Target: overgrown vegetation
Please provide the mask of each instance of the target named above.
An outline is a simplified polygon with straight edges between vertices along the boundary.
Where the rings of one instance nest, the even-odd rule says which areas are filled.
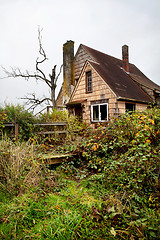
[[[66,122],[68,119],[68,114],[66,110],[62,111],[55,109],[53,109],[51,113],[47,114],[47,113],[42,114],[39,118],[40,121],[43,122]]]
[[[107,126],[98,125],[97,129],[92,129],[72,118],[70,125],[77,126],[80,140],[79,143],[75,142],[75,136],[68,136],[69,141],[57,146],[46,139],[43,143],[37,144],[36,139],[23,143],[15,143],[4,140],[0,142],[1,178],[1,189],[0,232],[2,239],[107,239],[159,239],[160,233],[160,212],[159,208],[160,190],[160,108],[147,109],[144,113],[135,112],[131,114],[127,113],[117,119],[113,119]],[[47,152],[49,151],[63,153],[74,153],[77,155],[70,162],[66,161],[62,165],[50,168],[37,158],[38,154],[43,151]]]
[[[38,131],[36,130],[33,124],[35,123],[62,122],[67,122],[68,120],[68,116],[67,111],[60,111],[55,109],[50,113],[45,113],[38,116],[34,116],[33,112],[30,112],[24,108],[24,106],[18,104],[18,105],[7,104],[3,107],[0,107],[0,137],[2,135],[8,138],[13,138],[14,134],[14,129],[8,128],[4,128],[4,123],[18,123],[18,136],[19,140],[25,140],[25,141],[34,136],[34,132]],[[37,130],[42,130],[42,127]]]
[[[0,107],[0,115],[4,115],[5,117],[5,119],[3,119],[3,129],[4,127],[4,123],[8,122],[17,123],[18,123],[19,129],[19,139],[27,140],[28,138],[32,136],[33,130],[33,123],[37,120],[32,113],[26,110],[25,110],[24,106],[17,104],[19,105],[6,104],[5,107]],[[9,137],[12,135],[13,135],[13,130],[5,128],[3,132],[3,134]]]

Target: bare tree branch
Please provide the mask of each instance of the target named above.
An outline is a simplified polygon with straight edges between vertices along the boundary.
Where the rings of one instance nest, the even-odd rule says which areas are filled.
[[[11,71],[8,70],[2,66],[1,67],[6,76],[1,78],[2,79],[6,78],[10,78],[12,77],[14,78],[21,77],[28,81],[30,77],[31,78],[35,78],[36,80],[45,81],[45,82],[48,81],[49,88],[50,86],[51,88],[50,81],[46,79],[45,79],[41,76],[35,73],[33,74],[29,73],[29,72],[27,69],[26,72],[23,72],[19,69],[21,68],[15,68],[11,67]]]
[[[52,99],[48,98],[45,97],[41,99],[37,98],[35,93],[31,93],[33,94],[30,94],[20,99],[25,100],[26,100],[26,101],[25,105],[31,105],[28,109],[28,110],[32,109],[33,110],[39,105],[40,105],[45,102],[46,102],[46,104],[50,105],[51,100]]]
[[[55,80],[55,84],[56,84],[59,77],[62,71],[63,65],[63,63],[60,68],[59,72]]]
[[[40,29],[40,27],[38,27],[38,34],[39,48],[39,52],[42,57],[43,57],[41,61],[39,61],[39,58],[37,58],[36,63],[36,70],[38,73],[39,71],[42,76],[43,76],[44,82],[45,80],[48,85],[49,81],[46,77],[43,71],[39,68],[39,64],[43,63],[44,61],[48,60],[46,56],[46,54],[42,46],[42,38],[41,33],[43,29]]]
[[[49,78],[46,77],[45,73],[41,70],[40,65],[41,64],[42,64],[48,59],[42,45],[42,34],[41,34],[43,29],[40,29],[40,27],[38,27],[38,35],[39,49],[39,53],[41,57],[41,61],[39,58],[39,56],[36,60],[36,71],[35,73],[31,73],[27,70],[24,72],[22,72],[20,68],[15,68],[11,67],[11,71],[8,71],[6,68],[2,67],[3,71],[5,74],[6,76],[2,78],[9,78],[14,77],[12,78],[21,77],[28,81],[31,77],[32,78],[36,79],[36,81],[41,81],[45,82],[48,86],[50,90],[51,94],[51,98],[47,98],[45,97],[42,99],[38,99],[34,93],[29,95],[32,95],[20,99],[26,100],[26,103],[32,105],[28,108],[34,110],[36,107],[37,106],[45,102],[50,103],[48,102],[52,102],[53,108],[56,108],[55,91],[55,90],[57,86],[57,81],[61,73],[63,65],[61,65],[58,75],[56,77],[56,64],[52,70],[52,74],[49,74]]]

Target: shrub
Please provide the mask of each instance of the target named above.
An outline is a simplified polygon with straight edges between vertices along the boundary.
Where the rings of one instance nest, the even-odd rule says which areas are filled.
[[[61,111],[56,109],[53,109],[51,113],[46,113],[42,114],[39,118],[40,122],[64,122],[68,120],[68,114],[66,110]]]
[[[117,190],[126,190],[140,195],[144,194],[148,199],[151,194],[155,194],[158,186],[160,165],[159,166],[160,150],[160,109],[155,108],[147,110],[143,113],[135,112],[131,114],[127,113],[112,121],[107,128],[101,127],[92,132],[92,135],[85,141],[80,144],[80,151],[82,151],[82,156],[86,164],[87,168],[95,172],[95,173],[104,171],[104,178],[108,187],[109,184],[111,188]]]
[[[4,124],[7,120],[6,112],[5,114],[2,110],[0,113],[0,132],[2,132],[4,127],[5,127]]]
[[[18,104],[19,105],[12,105],[6,104],[4,108],[1,107],[0,110],[0,114],[5,114],[6,118],[5,117],[5,122],[8,121],[6,122],[18,123],[19,127],[19,138],[21,138],[25,140],[32,136],[33,128],[33,124],[36,120],[36,119],[32,113],[27,111],[24,107]],[[8,131],[7,133],[9,133]]]

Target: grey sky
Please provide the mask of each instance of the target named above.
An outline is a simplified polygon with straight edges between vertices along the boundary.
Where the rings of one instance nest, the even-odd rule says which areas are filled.
[[[15,67],[19,67],[23,70],[27,69],[33,72],[35,69],[35,61],[38,55],[38,25],[43,28],[43,36],[42,43],[49,60],[45,63],[43,68],[47,76],[55,64],[57,64],[57,72],[62,62],[62,45],[68,40],[73,40],[75,43],[75,53],[80,43],[96,49],[118,58],[121,58],[121,46],[125,44],[129,45],[129,61],[137,66],[149,78],[160,85],[160,66],[159,68],[160,59],[160,1],[158,0],[72,0],[0,0],[0,28],[1,32],[0,45],[0,64],[7,68],[11,66]],[[0,79],[0,105],[5,101],[10,103],[21,102],[18,98],[22,97],[28,93],[36,92],[38,96],[49,95],[46,85],[36,83],[32,78],[28,82],[23,79]],[[62,83],[62,73],[61,75],[57,91]],[[0,77],[4,75],[0,69]]]

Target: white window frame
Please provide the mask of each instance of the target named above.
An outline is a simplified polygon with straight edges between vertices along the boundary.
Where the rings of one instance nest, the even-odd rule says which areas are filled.
[[[108,121],[108,103],[101,103],[99,104],[92,104],[91,107],[91,122],[104,122]],[[107,119],[105,120],[101,120],[101,116],[100,107],[102,105],[106,105],[107,117]],[[99,115],[97,120],[94,120],[93,117],[93,108],[94,106],[98,106],[98,115]]]

